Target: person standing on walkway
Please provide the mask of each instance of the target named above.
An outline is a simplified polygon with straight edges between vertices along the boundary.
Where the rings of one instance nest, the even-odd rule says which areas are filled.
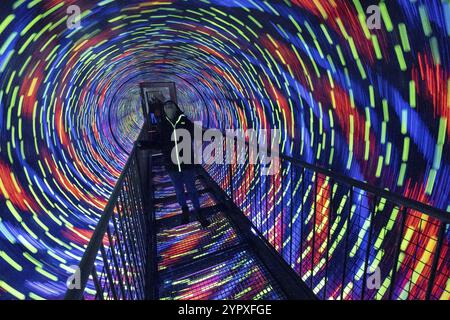
[[[166,168],[175,188],[177,199],[182,208],[182,224],[189,223],[189,209],[187,205],[185,194],[185,186],[200,222],[203,227],[207,227],[209,222],[201,211],[198,194],[195,183],[196,173],[195,166],[192,156],[188,164],[182,161],[183,155],[179,154],[178,145],[180,141],[181,134],[177,134],[178,130],[184,129],[190,132],[192,138],[193,137],[194,125],[182,112],[174,101],[170,100],[164,103],[163,112],[159,127],[161,148],[165,163]],[[171,157],[174,150],[175,157]]]

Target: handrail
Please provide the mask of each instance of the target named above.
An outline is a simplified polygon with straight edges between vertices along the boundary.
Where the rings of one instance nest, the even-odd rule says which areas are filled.
[[[378,195],[388,200],[404,205],[447,223],[450,223],[450,213],[444,210],[404,196],[392,191],[384,189],[371,185],[366,182],[349,177],[321,166],[316,165],[294,157],[281,153],[278,157],[304,167],[310,170],[326,175],[335,180],[349,185]],[[216,129],[221,131],[223,135],[227,133],[224,130]],[[242,140],[235,136],[234,141]],[[250,142],[244,140],[245,144],[248,146]],[[202,128],[203,132],[208,129]]]
[[[447,276],[443,267],[449,263],[445,255],[448,249],[447,231],[450,220],[450,214],[442,210],[327,169],[286,155],[275,155],[279,160],[280,170],[271,175],[263,175],[261,165],[250,166],[248,156],[243,163],[218,163],[204,164],[204,168],[249,220],[255,233],[266,239],[286,262],[318,297],[324,299],[434,299],[445,298]],[[368,285],[374,272],[379,272],[380,283],[378,288]],[[412,276],[410,271],[416,269],[419,264],[423,270]],[[224,155],[230,150],[223,143]],[[412,283],[407,289],[402,285],[406,282]]]
[[[109,233],[108,228],[114,212],[120,200],[122,189],[124,186],[127,175],[132,165],[136,165],[137,161],[136,160],[137,147],[135,142],[131,151],[128,159],[117,181],[109,199],[106,205],[84,253],[79,264],[80,282],[77,288],[69,289],[66,292],[64,299],[67,300],[77,300],[82,299],[90,276],[93,270],[95,270],[95,261],[100,250],[104,250],[102,244],[105,234]],[[145,131],[143,127],[139,136],[140,138],[144,133]]]
[[[335,180],[377,195],[391,201],[410,208],[438,219],[446,223],[450,223],[450,213],[443,210],[403,196],[389,190],[379,188],[362,181],[354,179],[326,168],[311,164],[302,160],[281,154],[280,158],[304,167],[311,170],[325,175]]]

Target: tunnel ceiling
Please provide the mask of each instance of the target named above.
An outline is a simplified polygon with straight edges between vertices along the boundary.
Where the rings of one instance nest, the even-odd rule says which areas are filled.
[[[0,152],[0,244],[0,297],[33,298],[58,298],[64,293],[68,267],[77,264],[143,122],[140,112],[139,83],[145,81],[176,81],[181,106],[193,120],[202,121],[205,127],[232,128],[279,128],[283,131],[282,152],[444,209],[450,205],[449,152],[450,77],[449,70],[450,5],[447,0],[397,1],[381,2],[381,29],[368,30],[366,24],[368,1],[327,0],[263,1],[255,0],[205,1],[76,1],[37,0],[33,1],[3,1],[0,11]],[[82,12],[80,29],[68,29],[69,5],[78,5]]]

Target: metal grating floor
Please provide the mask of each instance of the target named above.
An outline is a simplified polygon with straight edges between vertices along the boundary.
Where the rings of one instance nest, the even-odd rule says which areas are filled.
[[[229,222],[224,213],[220,212],[209,218],[211,225],[207,228],[202,228],[199,222],[193,222],[170,229],[160,231],[157,236],[158,246],[158,259],[159,257],[158,269],[163,270],[169,268],[204,257],[206,255],[217,252],[235,245],[239,244],[241,240]]]
[[[180,215],[182,212],[181,206],[178,203],[174,198],[170,197],[170,201],[161,201],[154,204],[154,210],[156,219],[159,220]],[[218,204],[214,197],[209,193],[203,193],[199,192],[199,197],[201,208],[205,209],[213,206]],[[193,208],[192,204],[187,195],[187,202],[190,210],[194,209]]]
[[[261,299],[266,300],[275,300],[282,299],[283,295],[270,276],[253,255],[247,250],[243,249],[233,253],[231,256],[225,255],[222,259],[218,259],[206,267],[193,270],[189,268],[183,272],[177,273],[170,273],[162,279],[162,285],[160,289],[160,298],[164,300],[257,300]]]
[[[177,223],[174,228],[174,219],[178,219],[182,209],[176,201],[175,192],[170,180],[162,165],[154,165],[153,170],[154,196],[154,211],[155,217],[159,222],[159,229],[157,235],[157,254],[159,277],[159,298],[166,300],[200,300],[233,299],[245,300],[260,299],[273,300],[286,298],[270,274],[239,235],[216,199],[213,193],[209,192],[206,183],[200,179],[196,181],[202,209],[208,217],[210,224],[207,228],[202,228],[199,222],[190,217],[191,222],[184,225]],[[191,211],[193,205],[188,201]]]

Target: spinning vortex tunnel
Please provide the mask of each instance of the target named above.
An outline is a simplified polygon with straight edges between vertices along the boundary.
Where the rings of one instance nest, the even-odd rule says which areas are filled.
[[[178,0],[150,1],[19,0],[2,2],[0,16],[0,299],[58,299],[64,296],[67,276],[79,262],[143,124],[139,83],[154,81],[175,81],[180,106],[192,120],[201,121],[205,128],[278,128],[282,131],[281,148],[282,153],[446,211],[450,210],[450,3],[446,0],[395,1],[299,0],[287,1],[233,0],[182,1]],[[435,251],[438,229],[435,225],[426,223],[412,228],[427,236],[426,249],[412,246],[417,262],[398,285],[398,298],[421,298],[420,277],[429,274],[430,253]],[[449,232],[447,224],[433,296],[437,299],[449,299]],[[377,3],[380,13],[380,29],[368,29],[366,8]],[[80,27],[72,27],[71,5],[81,8]],[[416,296],[401,295],[406,285],[412,293],[417,288]],[[378,227],[389,233],[389,224]],[[337,239],[336,248],[344,241]]]

